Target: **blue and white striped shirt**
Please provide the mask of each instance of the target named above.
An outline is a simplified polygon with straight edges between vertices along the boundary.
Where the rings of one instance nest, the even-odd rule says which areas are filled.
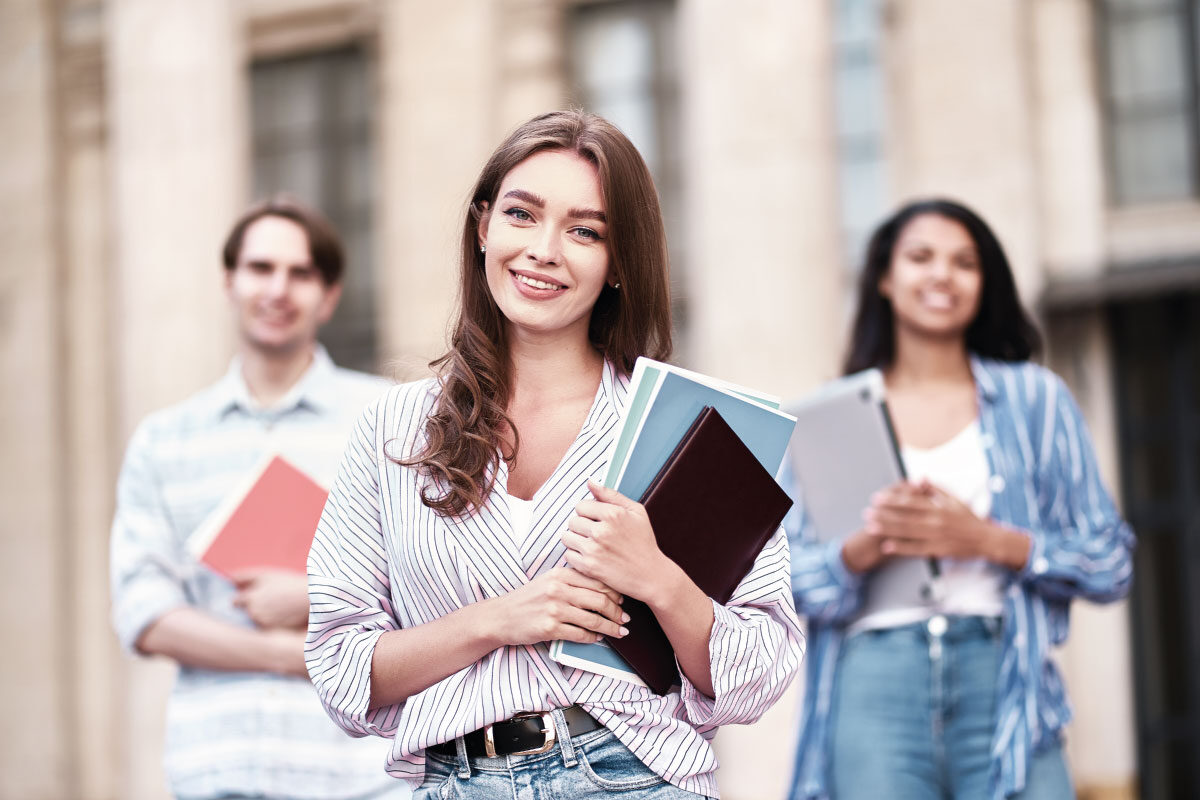
[[[992,744],[991,795],[999,800],[1019,792],[1025,785],[1030,756],[1056,741],[1071,714],[1059,673],[1050,657],[1051,648],[1066,641],[1070,600],[1078,596],[1100,603],[1124,597],[1132,580],[1133,533],[1119,515],[1101,481],[1082,415],[1061,378],[1030,362],[1011,363],[972,358],[980,421],[995,491],[991,518],[1028,533],[1033,543],[1025,569],[1009,575],[1004,595],[1003,636],[1004,653],[997,681],[998,712]],[[798,612],[807,617],[811,646],[802,716],[802,728],[791,791],[791,798],[828,798],[829,735],[830,707],[844,625],[853,617],[862,599],[862,577],[848,572],[841,558],[840,543],[820,544],[805,515],[801,496],[785,522],[792,548],[792,586]],[[783,484],[795,493],[789,470],[785,469]]]
[[[347,438],[361,410],[389,385],[380,378],[337,368],[319,347],[313,364],[287,396],[272,409],[261,409],[251,398],[236,360],[221,381],[179,404],[147,417],[132,436],[121,473],[111,543],[111,574],[114,626],[123,645],[131,651],[144,630],[168,611],[190,605],[229,623],[253,627],[245,613],[233,606],[233,584],[195,561],[184,546],[189,536],[268,452],[279,452],[324,485],[330,484]],[[167,709],[165,769],[172,794],[195,798],[251,795],[312,800],[359,797],[405,788],[383,771],[385,748],[349,738],[329,721],[311,685],[301,678],[181,667]]]
[[[466,605],[513,591],[541,573],[565,563],[560,536],[577,503],[589,495],[585,480],[602,473],[629,381],[607,364],[586,422],[555,471],[533,497],[533,528],[518,540],[513,533],[506,492],[507,465],[502,461],[486,507],[462,518],[443,518],[420,502],[422,481],[416,469],[398,466],[386,456],[408,456],[419,448],[439,387],[431,380],[395,387],[364,415],[350,444],[320,524],[309,558],[310,624],[307,654],[309,671],[331,715],[351,734],[384,736],[394,739],[388,770],[416,785],[423,779],[426,748],[521,712],[579,704],[607,727],[648,767],[681,789],[717,797],[716,760],[710,741],[720,725],[752,722],[777,700],[798,672],[803,642],[790,595],[788,545],[782,528],[771,538],[727,605],[714,604],[715,620],[709,644],[715,699],[709,699],[684,678],[681,691],[659,696],[643,687],[557,663],[549,657],[547,644],[502,647],[401,703],[369,710],[372,653],[383,632],[428,623]]]

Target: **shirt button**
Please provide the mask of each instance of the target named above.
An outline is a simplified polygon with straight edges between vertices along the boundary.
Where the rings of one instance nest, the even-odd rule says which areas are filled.
[[[927,629],[930,635],[937,637],[944,635],[948,628],[948,622],[945,616],[939,614],[930,618],[927,623]]]
[[[993,494],[997,494],[1003,491],[1006,486],[1006,482],[1002,475],[994,475],[989,478],[988,487]]]
[[[1049,565],[1048,560],[1044,557],[1039,557],[1032,563],[1032,571],[1036,574],[1040,575],[1045,573],[1048,569]]]

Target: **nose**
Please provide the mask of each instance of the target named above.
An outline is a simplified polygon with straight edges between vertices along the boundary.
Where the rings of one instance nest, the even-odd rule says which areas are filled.
[[[268,294],[273,298],[278,298],[286,295],[288,288],[289,274],[287,269],[274,269],[271,274],[267,286]]]
[[[556,231],[548,224],[540,228],[529,244],[526,250],[527,257],[532,261],[547,265],[557,265],[561,259],[560,241]]]
[[[953,266],[949,258],[934,258],[932,265],[932,273],[934,278],[940,281],[948,280],[951,276],[953,271]]]

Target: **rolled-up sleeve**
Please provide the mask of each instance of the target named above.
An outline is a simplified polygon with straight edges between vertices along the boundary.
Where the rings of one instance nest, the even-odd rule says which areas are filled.
[[[1134,533],[1122,518],[1102,482],[1084,419],[1069,391],[1057,376],[1048,375],[1044,384],[1044,418],[1037,478],[1039,514],[1042,524],[1027,533],[1032,539],[1028,560],[1018,577],[1036,592],[1054,600],[1066,600],[1079,596],[1095,602],[1113,601],[1126,595],[1133,577],[1132,556],[1135,545]]]
[[[152,429],[148,423],[143,423],[135,432],[129,443],[118,481],[116,507],[110,539],[110,579],[113,625],[123,647],[130,652],[136,652],[138,640],[150,625],[170,610],[189,605],[184,586],[187,561],[166,512],[159,479],[161,471],[155,466]]]
[[[779,477],[780,483],[795,502],[783,521],[791,552],[791,588],[798,613],[822,624],[834,624],[844,621],[858,611],[862,601],[862,576],[854,574],[846,567],[841,555],[842,541],[821,542],[806,510],[802,488],[798,484],[790,465],[790,458],[786,458]]]
[[[789,584],[790,568],[788,542],[781,527],[761,551],[752,568],[736,589],[728,604],[714,603],[714,623],[709,642],[710,667],[715,697],[709,698],[692,684],[682,672],[681,697],[688,718],[702,733],[726,724],[748,724],[757,720],[775,703],[795,678],[804,654],[804,642],[791,597]]]
[[[331,718],[350,735],[393,736],[397,728],[402,704],[369,709],[373,652],[380,635],[399,628],[392,608],[387,556],[383,538],[376,435],[377,406],[371,406],[362,416],[351,438],[315,535],[308,561],[310,613],[305,655],[308,671],[319,696]]]

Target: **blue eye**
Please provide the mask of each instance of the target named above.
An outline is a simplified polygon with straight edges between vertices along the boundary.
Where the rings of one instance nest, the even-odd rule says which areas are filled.
[[[504,213],[520,221],[528,221],[532,220],[531,215],[523,209],[518,207],[507,209]]]
[[[572,230],[581,237],[597,241],[601,238],[597,232],[588,228],[578,227]]]

